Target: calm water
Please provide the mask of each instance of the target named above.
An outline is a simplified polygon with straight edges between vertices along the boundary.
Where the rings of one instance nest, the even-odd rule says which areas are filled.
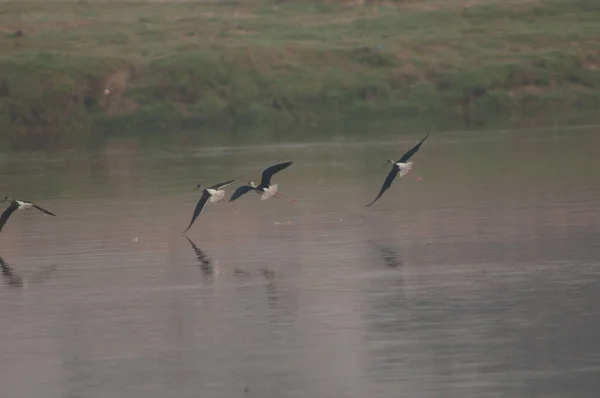
[[[0,157],[1,191],[35,202],[59,215],[54,218],[38,212],[16,212],[0,235],[0,253],[3,263],[0,290],[0,384],[3,398],[321,397],[595,397],[600,388],[600,163],[600,136],[592,130],[479,134],[433,134],[413,159],[422,183],[407,177],[397,181],[378,203],[368,209],[388,170],[384,159],[397,158],[422,137],[411,133],[391,141],[364,144],[346,142],[237,148],[174,148],[159,151],[140,149],[134,141],[116,140],[96,153],[13,154]],[[262,202],[252,193],[239,201],[240,215],[234,215],[230,204],[209,204],[187,235],[182,236],[199,195],[191,191],[199,181],[209,185],[245,173],[242,181],[257,180],[262,167],[289,159],[296,163],[276,176],[281,191],[299,200],[296,206],[274,199]]]

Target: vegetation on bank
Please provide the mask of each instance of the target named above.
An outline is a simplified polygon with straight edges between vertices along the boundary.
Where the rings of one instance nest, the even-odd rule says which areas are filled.
[[[404,120],[442,118],[472,127],[498,117],[516,118],[576,110],[600,110],[600,2],[596,0],[418,0],[357,2],[353,1],[267,0],[173,1],[41,0],[0,2],[0,129],[6,137],[85,137],[99,132],[115,133],[260,126],[282,128],[294,123],[305,125],[345,119],[395,118]]]

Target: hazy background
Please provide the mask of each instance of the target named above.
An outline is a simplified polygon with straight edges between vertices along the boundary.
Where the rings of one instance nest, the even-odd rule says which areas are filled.
[[[599,243],[600,3],[596,0],[397,0],[385,1],[323,0],[118,1],[102,0],[0,1],[0,195],[31,201],[57,214],[55,218],[34,210],[14,213],[0,234],[0,398],[236,398],[450,398],[481,397],[595,398],[600,390]],[[249,193],[238,201],[239,215],[229,203],[210,203],[186,236],[182,236],[201,193],[192,188],[244,176],[227,189],[227,199],[239,184],[258,180],[264,167],[291,160],[295,164],[273,177],[281,192],[299,200],[295,205]],[[429,132],[429,138],[414,157],[413,175],[397,180],[386,194],[369,208],[389,170],[386,159],[397,159]]]

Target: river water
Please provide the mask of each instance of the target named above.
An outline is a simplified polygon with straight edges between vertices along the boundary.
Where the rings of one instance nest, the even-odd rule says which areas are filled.
[[[329,397],[596,397],[600,387],[600,136],[591,129],[552,131],[432,134],[414,157],[413,174],[423,177],[420,182],[408,176],[398,180],[374,206],[365,207],[376,195],[388,171],[385,159],[398,158],[423,136],[407,133],[394,139],[212,148],[177,147],[145,149],[132,139],[115,139],[99,150],[87,152],[15,153],[0,155],[1,189],[19,199],[30,200],[57,214],[55,218],[36,211],[15,212],[0,234],[2,277],[0,287],[0,385],[2,398]],[[299,200],[295,206],[275,198],[263,202],[252,192],[239,200],[237,216],[228,203],[210,203],[184,238],[183,234],[200,194],[192,189],[200,182],[209,185],[244,174],[241,181],[258,180],[263,167],[289,160],[296,162],[273,178],[283,193]]]

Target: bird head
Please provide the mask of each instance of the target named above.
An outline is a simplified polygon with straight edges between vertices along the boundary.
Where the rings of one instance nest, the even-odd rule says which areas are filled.
[[[253,181],[249,181],[248,184],[250,186],[254,188],[256,188],[256,186],[254,182]]]
[[[6,201],[11,201],[11,200],[10,196],[5,196],[0,202],[1,203],[2,203]]]
[[[194,189],[194,191],[200,189],[204,188],[203,187],[202,184],[198,184]]]
[[[395,163],[394,160],[390,159],[388,159],[382,167],[385,166],[390,165],[388,164],[393,164]]]

